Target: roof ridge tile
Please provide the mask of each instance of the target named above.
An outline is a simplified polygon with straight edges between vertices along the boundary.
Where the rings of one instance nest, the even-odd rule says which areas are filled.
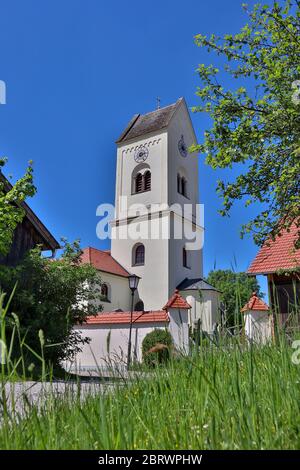
[[[269,311],[269,307],[262,299],[258,297],[256,292],[253,292],[251,297],[249,300],[241,310],[241,312],[245,313],[252,310],[253,311]]]
[[[189,309],[191,308],[190,304],[188,304],[186,300],[181,296],[178,289],[176,289],[174,293],[163,308],[163,310],[167,310],[170,308]]]

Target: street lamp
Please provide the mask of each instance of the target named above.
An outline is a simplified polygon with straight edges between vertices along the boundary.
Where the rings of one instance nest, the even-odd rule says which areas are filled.
[[[135,274],[131,274],[128,278],[129,283],[129,287],[131,291],[131,297],[132,295],[131,302],[131,314],[130,321],[129,338],[128,345],[127,364],[127,370],[129,370],[131,359],[131,344],[132,330],[133,310],[134,294],[138,286],[140,278],[136,275]]]

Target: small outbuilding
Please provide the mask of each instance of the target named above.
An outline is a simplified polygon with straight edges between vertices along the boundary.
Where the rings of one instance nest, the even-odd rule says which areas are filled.
[[[212,335],[216,328],[221,322],[220,313],[220,291],[208,283],[203,278],[191,279],[187,278],[177,286],[181,294],[191,306],[189,313],[189,324],[192,330],[197,327],[200,320],[202,331],[206,332],[207,334]]]
[[[272,339],[273,325],[272,318],[269,307],[263,300],[258,297],[255,291],[252,296],[245,306],[240,310],[244,315],[244,325],[245,335],[248,340],[257,344],[264,344],[268,342]]]

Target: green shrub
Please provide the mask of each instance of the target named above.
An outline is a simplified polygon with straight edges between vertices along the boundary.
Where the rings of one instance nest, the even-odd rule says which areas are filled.
[[[172,336],[168,330],[159,329],[155,329],[146,335],[143,341],[142,346],[143,361],[148,365],[154,365],[163,363],[168,361],[170,354],[170,350],[172,346]],[[157,345],[157,351],[149,352],[150,349],[156,347]],[[167,347],[165,348],[160,348],[161,344]]]

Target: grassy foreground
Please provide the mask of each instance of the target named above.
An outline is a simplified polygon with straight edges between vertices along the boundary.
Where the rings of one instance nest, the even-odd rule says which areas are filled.
[[[38,414],[35,408],[31,408],[19,423],[10,414],[0,427],[0,449],[7,449],[290,449],[300,449],[300,365],[294,365],[291,359],[294,350],[283,343],[279,346],[270,346],[259,349],[241,348],[239,344],[224,348],[218,347],[206,349],[191,358],[178,360],[165,368],[155,370],[148,378],[119,386],[106,396],[89,397],[83,402],[79,396],[56,398],[50,396]]]

